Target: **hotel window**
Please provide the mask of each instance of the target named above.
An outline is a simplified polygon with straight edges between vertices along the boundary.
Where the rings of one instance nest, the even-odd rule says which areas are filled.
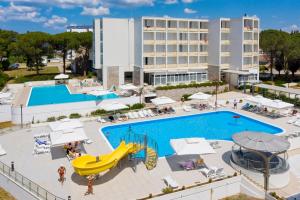
[[[244,53],[248,53],[252,52],[252,45],[249,45],[245,44],[243,45]]]
[[[196,33],[190,33],[189,35],[189,39],[195,41],[199,40],[198,39],[198,34]]]
[[[200,45],[200,52],[207,52],[207,45]]]
[[[165,52],[166,50],[166,46],[164,45],[156,45],[156,52]]]
[[[189,52],[198,52],[198,45],[190,45],[189,48]]]
[[[162,32],[156,32],[156,40],[166,40],[166,33]]]
[[[252,33],[253,32],[244,32],[244,40],[252,40],[252,35],[253,37]]]
[[[144,40],[154,40],[154,32],[144,32],[144,36],[143,34]]]
[[[172,20],[168,21],[168,28],[177,28],[177,21],[173,21]]]
[[[207,41],[208,39],[208,34],[206,33],[200,33],[200,40],[203,41]]]
[[[198,22],[194,21],[190,21],[189,24],[189,28],[192,29],[198,29]]]
[[[164,20],[156,20],[156,27],[161,28],[165,28],[166,26],[166,21]]]
[[[208,61],[208,57],[206,56],[200,56],[199,59],[199,63],[207,63]]]
[[[144,45],[144,51],[145,53],[154,52],[154,45]]]
[[[168,40],[177,40],[177,33],[168,33],[167,38],[168,36]]]
[[[188,52],[188,45],[185,45],[179,44],[178,47],[179,48],[178,51],[181,52]]]
[[[184,21],[179,21],[179,28],[188,28],[188,22]]]
[[[188,64],[188,57],[186,56],[179,56],[178,60],[179,64]]]
[[[182,40],[180,41],[184,40],[188,40],[188,33],[179,33],[179,40]]]
[[[189,62],[190,64],[194,64],[198,63],[198,57],[196,56],[190,56],[189,58]]]
[[[208,29],[208,22],[200,22],[200,29]]]
[[[177,52],[177,46],[175,45],[168,45],[167,47],[167,51],[170,52]]]

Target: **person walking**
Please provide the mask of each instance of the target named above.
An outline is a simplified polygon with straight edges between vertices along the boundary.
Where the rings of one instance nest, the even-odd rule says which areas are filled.
[[[233,103],[234,105],[234,109],[237,109],[237,100],[235,98]]]
[[[62,185],[63,184],[65,180],[65,177],[66,169],[62,164],[58,169],[59,179],[59,183],[60,181]]]
[[[93,191],[93,183],[95,179],[95,176],[93,175],[91,175],[87,177],[88,181],[88,185],[87,183],[88,188],[86,193],[85,194],[85,195],[94,194]]]

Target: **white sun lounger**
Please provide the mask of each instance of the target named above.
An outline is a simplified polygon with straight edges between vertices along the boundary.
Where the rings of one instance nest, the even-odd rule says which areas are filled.
[[[208,178],[215,178],[216,176],[215,170],[213,169],[203,168],[202,167],[199,171]]]
[[[143,118],[145,118],[145,117],[144,113],[140,110],[139,109],[138,114],[139,116]]]
[[[292,124],[296,122],[297,121],[297,117],[294,117],[287,121],[288,124]]]
[[[184,105],[183,108],[184,111],[186,112],[190,112],[191,110],[191,106]]]
[[[156,115],[151,111],[153,110],[148,109],[147,111],[151,117],[154,117]]]
[[[133,115],[135,119],[138,118],[139,118],[139,114],[137,112],[133,112]]]
[[[135,118],[132,112],[130,112],[129,111],[128,116],[130,119],[134,119]]]
[[[300,127],[300,119],[298,119],[298,120],[294,122],[294,125]]]
[[[106,120],[101,117],[98,117],[97,120],[97,122],[104,123],[106,123]]]
[[[177,182],[169,176],[167,176],[163,178],[163,180],[168,187],[174,188],[178,188],[179,186]]]
[[[222,168],[212,167],[211,169],[215,171],[215,173],[216,177],[220,178],[225,176],[224,169]]]
[[[0,156],[6,155],[7,152],[3,149],[2,145],[0,143]]]
[[[142,110],[143,114],[147,117],[150,117],[149,113],[145,110]]]

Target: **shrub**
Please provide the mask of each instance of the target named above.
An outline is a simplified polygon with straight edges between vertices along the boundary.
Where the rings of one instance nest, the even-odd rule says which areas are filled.
[[[181,99],[183,99],[185,101],[191,100],[188,98],[192,95],[190,94],[183,94]]]
[[[145,104],[141,103],[138,103],[134,104],[131,106],[128,107],[133,110],[137,109],[141,109],[145,107]]]
[[[10,78],[9,77],[7,74],[3,73],[0,71],[0,92]]]
[[[82,116],[78,113],[73,113],[69,115],[69,118],[72,119],[80,118]]]
[[[240,98],[239,103],[243,103],[243,100],[241,99]]]
[[[49,117],[47,120],[47,122],[52,122],[56,120],[55,117]]]
[[[57,117],[57,120],[59,120],[67,118],[67,116],[61,116]]]
[[[212,183],[212,179],[210,178],[209,177],[208,183]]]
[[[153,196],[151,192],[148,197],[149,198],[153,198],[151,197]]]
[[[237,172],[234,172],[233,176],[237,176]]]
[[[223,92],[226,93],[224,92],[229,92],[229,88],[227,87],[225,87]]]
[[[167,188],[163,188],[162,191],[164,194],[172,193],[173,192],[173,188],[171,187],[165,187]]]
[[[162,86],[156,87],[156,90],[170,90],[175,89],[190,88],[194,88],[203,87],[214,86],[218,83],[214,82],[207,82],[203,83],[196,83],[184,84],[174,85],[166,86]],[[226,83],[224,82],[219,82],[219,85],[223,85]]]
[[[91,112],[92,117],[93,116],[97,116],[101,115],[106,114],[106,111],[102,109],[98,109],[96,110]]]

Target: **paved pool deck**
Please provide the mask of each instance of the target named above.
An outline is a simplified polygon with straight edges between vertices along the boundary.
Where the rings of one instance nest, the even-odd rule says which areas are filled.
[[[96,180],[94,186],[94,195],[84,196],[84,194],[87,189],[87,180],[74,173],[71,164],[65,156],[62,147],[54,148],[50,154],[36,155],[32,154],[34,142],[33,135],[50,131],[48,126],[35,127],[37,128],[24,129],[6,134],[0,135],[0,142],[5,150],[7,151],[7,155],[0,157],[0,160],[8,165],[13,161],[15,162],[15,167],[17,171],[56,195],[66,199],[68,195],[72,195],[72,200],[77,199],[135,199],[145,197],[150,193],[155,194],[160,193],[165,186],[162,177],[170,175],[181,186],[188,186],[196,183],[209,181],[197,170],[193,170],[187,171],[180,169],[177,163],[180,159],[184,160],[189,159],[189,156],[181,158],[176,157],[170,158],[160,158],[155,169],[148,171],[143,163],[138,163],[134,171],[135,164],[125,159],[121,162],[120,166],[111,170],[106,173],[102,173],[100,179]],[[93,140],[93,144],[84,144],[84,149],[88,154],[97,155],[111,152],[111,149],[98,131],[103,125],[94,120],[84,122],[84,128],[88,137]],[[220,141],[221,148],[216,149],[217,153],[203,156],[206,165],[211,166],[223,167],[226,174],[231,175],[236,171],[228,164],[228,153],[231,149],[233,143],[229,141]],[[238,109],[240,113],[278,126],[285,129],[288,133],[292,133],[300,128],[286,123],[289,117],[277,119],[271,119]],[[300,183],[298,179],[291,179],[293,188],[283,189],[275,191],[286,196],[298,192],[300,187]],[[62,186],[58,181],[57,168],[62,164],[67,168],[66,181]],[[230,100],[243,98],[245,94],[237,93],[225,93],[219,95],[219,99]],[[200,111],[185,112],[179,108],[174,116],[200,113]],[[300,150],[293,150],[293,155],[300,154]],[[171,115],[154,117],[159,118],[170,117]],[[231,103],[226,109],[231,109]],[[178,103],[177,107],[181,107],[180,103]],[[140,121],[138,120],[129,120],[132,121]]]

